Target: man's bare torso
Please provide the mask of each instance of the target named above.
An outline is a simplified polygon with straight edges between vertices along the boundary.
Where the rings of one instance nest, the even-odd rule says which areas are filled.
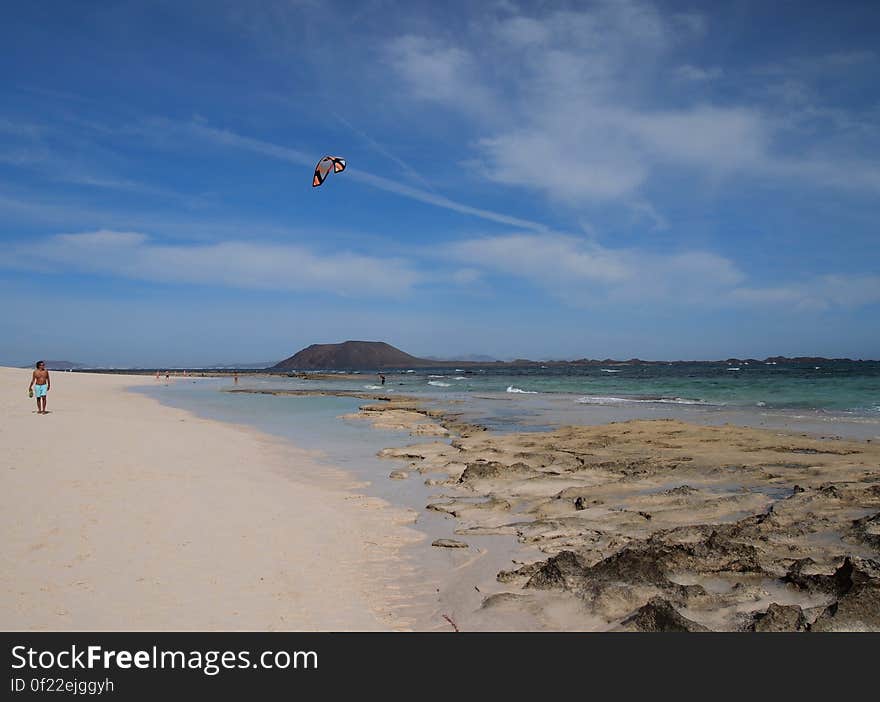
[[[38,385],[42,385],[48,383],[49,374],[48,370],[43,369],[34,371],[33,375],[34,383]]]

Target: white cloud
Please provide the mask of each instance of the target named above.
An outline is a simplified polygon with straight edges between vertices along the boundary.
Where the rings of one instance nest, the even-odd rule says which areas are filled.
[[[477,143],[486,160],[485,173],[487,178],[497,182],[541,191],[553,199],[575,202],[583,198],[602,200],[627,196],[634,192],[648,175],[632,145],[622,140],[615,142],[615,136],[592,123],[587,134],[578,124],[568,132],[573,138],[569,141],[560,140],[544,125],[505,133],[481,140]]]
[[[776,104],[709,99],[706,84],[722,76],[722,69],[682,62],[683,49],[706,34],[707,22],[700,14],[662,14],[650,2],[597,2],[577,11],[521,12],[500,19],[484,18],[454,40],[408,35],[391,44],[389,63],[395,69],[407,98],[427,101],[476,120],[478,135],[475,142],[485,168],[478,172],[490,180],[529,189],[574,206],[593,201],[644,201],[643,187],[672,168],[686,169],[694,176],[743,176],[871,192],[880,191],[880,165],[864,157],[864,150],[813,134],[807,149],[793,146],[790,120],[780,118],[791,99],[776,96]],[[817,57],[798,71],[842,71],[877,59],[873,52],[859,51]],[[687,91],[691,99],[664,107],[664,95],[675,95],[657,82],[670,79],[701,84],[703,89]]]
[[[718,67],[704,68],[689,64],[684,64],[674,69],[673,74],[679,80],[696,82],[711,81],[720,78],[724,71]]]
[[[230,241],[208,244],[173,244],[159,243],[142,233],[100,230],[92,232],[58,235],[17,248],[13,247],[3,262],[7,266],[32,269],[49,272],[73,271],[165,283],[175,283],[286,291],[322,291],[348,296],[393,296],[407,293],[420,281],[420,275],[408,262],[395,258],[376,258],[348,252],[321,254],[301,246]]]
[[[448,255],[474,269],[521,278],[572,306],[587,306],[610,303],[624,303],[650,307],[691,306],[713,308],[746,305],[756,307],[779,305],[806,310],[822,310],[834,307],[850,308],[880,303],[880,276],[864,274],[828,274],[773,287],[761,287],[750,283],[746,274],[731,260],[711,252],[695,250],[670,253],[651,252],[640,249],[613,249],[565,234],[509,234],[462,241],[450,247]]]
[[[480,267],[498,273],[520,277],[573,305],[586,306],[610,300],[623,301],[639,301],[645,304],[714,304],[718,299],[711,295],[731,289],[746,277],[733,262],[710,252],[690,251],[671,254],[659,254],[636,249],[612,249],[564,234],[533,235],[529,234],[510,234],[462,241],[450,247],[450,255],[474,268]]]
[[[7,246],[0,267],[30,270],[42,273],[75,272],[169,284],[186,284],[275,291],[317,291],[352,297],[393,297],[411,293],[418,285],[488,291],[504,276],[517,278],[575,308],[606,304],[622,304],[659,309],[685,306],[709,308],[740,306],[814,310],[856,307],[880,303],[880,276],[869,274],[827,274],[772,286],[755,285],[732,260],[708,251],[692,250],[664,253],[635,248],[609,248],[592,241],[561,233],[515,233],[464,240],[450,245],[440,255],[434,250],[414,253],[412,259],[378,258],[345,251],[324,254],[296,244],[272,244],[237,241],[192,244],[159,242],[140,232],[101,230],[57,235],[19,245]]]
[[[767,305],[784,305],[801,309],[816,309],[823,310],[836,307],[855,307],[880,303],[880,275],[856,274],[849,275],[829,274],[817,276],[806,282],[770,287],[740,288],[731,292],[731,299],[736,302]]]
[[[482,88],[477,78],[476,61],[469,51],[422,37],[412,36],[402,36],[391,43],[386,54],[390,64],[404,80],[416,98],[428,101],[444,103],[456,103],[460,108],[485,115],[491,113],[493,101],[488,92]]]

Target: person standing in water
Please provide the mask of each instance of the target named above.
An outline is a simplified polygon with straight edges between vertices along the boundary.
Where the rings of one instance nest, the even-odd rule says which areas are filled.
[[[381,382],[381,385],[384,386],[386,381],[385,375],[379,373],[379,377]]]
[[[33,372],[28,392],[36,398],[38,414],[47,414],[46,405],[46,397],[50,387],[50,378],[48,370],[46,370],[44,361],[37,361],[36,368]]]

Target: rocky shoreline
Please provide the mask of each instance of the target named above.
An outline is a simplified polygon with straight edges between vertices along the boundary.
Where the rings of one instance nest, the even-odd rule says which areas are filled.
[[[381,428],[408,429],[417,435],[453,438],[382,450],[379,456],[409,461],[408,476],[420,475],[443,493],[426,508],[457,519],[456,533],[465,544],[469,535],[511,534],[534,554],[533,560],[496,576],[506,590],[484,598],[483,612],[523,610],[542,622],[542,612],[562,599],[571,601],[570,627],[647,631],[880,631],[880,446],[867,442],[816,439],[808,436],[732,426],[706,427],[673,420],[639,420],[592,427],[564,427],[552,432],[497,435],[459,421],[454,413],[426,408],[410,398],[365,405],[358,416]]]

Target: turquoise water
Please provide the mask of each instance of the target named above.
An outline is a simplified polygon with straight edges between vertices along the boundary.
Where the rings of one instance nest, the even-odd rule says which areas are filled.
[[[612,421],[671,418],[710,424],[730,423],[857,438],[880,439],[880,362],[826,362],[814,364],[743,362],[735,364],[637,364],[598,366],[503,367],[388,370],[384,387],[376,374],[362,372],[315,379],[242,373],[236,386],[231,378],[190,380],[178,379],[168,386],[154,387],[162,400],[192,409],[203,415],[227,421],[250,424],[294,440],[298,445],[330,451],[335,464],[349,461],[352,455],[368,455],[383,446],[407,444],[408,438],[370,430],[366,425],[329,421],[342,414],[354,412],[363,400],[342,397],[284,396],[219,392],[225,389],[300,390],[337,390],[417,396],[495,431],[549,430],[564,424],[599,424]]]
[[[594,366],[553,366],[549,367],[440,369],[386,372],[386,384],[383,388],[374,374],[363,372],[358,380],[306,380],[278,377],[258,381],[243,378],[243,386],[258,384],[276,387],[353,389],[371,391],[386,391],[433,396],[476,395],[484,393],[576,395],[581,404],[609,405],[649,403],[842,412],[880,418],[880,362],[837,362],[814,364],[767,364],[760,362],[733,364],[654,364]]]
[[[342,415],[356,412],[363,401],[355,398],[330,396],[308,397],[263,395],[221,392],[232,385],[228,379],[190,379],[178,378],[170,383],[136,388],[137,392],[142,392],[166,404],[192,411],[202,417],[231,423],[248,425],[270,434],[292,440],[298,447],[319,451],[333,464],[350,470],[360,478],[373,478],[377,472],[387,474],[389,463],[375,458],[375,453],[386,446],[407,443],[411,440],[407,432],[375,432],[369,423],[360,421],[346,422],[336,420]]]

